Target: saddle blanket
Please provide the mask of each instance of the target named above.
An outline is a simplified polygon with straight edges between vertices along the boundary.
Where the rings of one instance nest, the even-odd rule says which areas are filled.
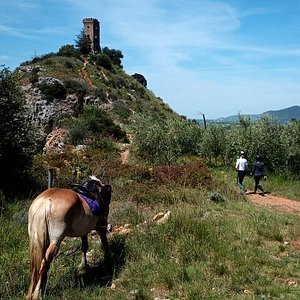
[[[101,211],[100,207],[97,201],[95,200],[93,200],[82,194],[80,194],[80,195],[85,201],[89,206],[91,210],[94,215],[100,215]]]

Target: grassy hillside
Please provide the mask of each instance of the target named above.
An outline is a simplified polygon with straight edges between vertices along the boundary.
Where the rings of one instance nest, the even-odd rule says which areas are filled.
[[[117,122],[123,124],[128,124],[131,117],[135,114],[142,114],[156,118],[178,118],[178,115],[165,103],[140,83],[133,77],[125,73],[121,67],[113,65],[110,70],[98,65],[90,58],[82,56],[78,57],[68,57],[55,54],[49,54],[25,63],[18,69],[21,76],[21,84],[27,84],[32,83],[34,87],[39,88],[37,82],[39,78],[48,77],[52,77],[62,81],[67,90],[67,94],[75,94],[78,98],[78,102],[83,102],[88,105],[89,98],[93,98],[93,100],[98,106],[106,104],[106,109],[109,115]]]

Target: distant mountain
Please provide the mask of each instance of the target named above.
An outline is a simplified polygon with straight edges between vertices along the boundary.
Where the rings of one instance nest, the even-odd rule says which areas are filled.
[[[243,114],[243,115],[249,117],[251,121],[256,121],[262,117],[262,116],[267,115],[272,116],[278,118],[281,123],[284,123],[290,121],[291,119],[295,119],[300,120],[300,106],[294,106],[279,110],[272,110],[264,112],[261,114],[249,114],[251,115]],[[209,122],[214,123],[234,123],[239,121],[239,119],[238,115],[231,115],[233,116],[223,117],[213,120],[209,120]]]
[[[265,114],[277,117],[281,122],[287,122],[291,120],[291,119],[295,119],[300,120],[300,106],[294,106],[280,110],[274,111],[275,110],[268,111],[263,114]]]

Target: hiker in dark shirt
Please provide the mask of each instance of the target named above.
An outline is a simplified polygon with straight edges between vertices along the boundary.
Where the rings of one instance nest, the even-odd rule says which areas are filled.
[[[265,192],[264,190],[260,183],[260,180],[263,178],[265,181],[267,178],[265,174],[265,166],[260,156],[258,154],[256,157],[256,161],[253,167],[252,173],[254,177],[255,182],[255,186],[254,193],[256,193],[257,189],[261,190],[263,197]]]

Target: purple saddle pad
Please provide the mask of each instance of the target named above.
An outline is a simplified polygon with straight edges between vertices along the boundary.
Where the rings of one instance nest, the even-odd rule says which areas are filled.
[[[91,210],[94,215],[100,215],[101,209],[100,211],[100,207],[97,201],[91,199],[81,194],[80,195],[86,202],[89,206]]]

